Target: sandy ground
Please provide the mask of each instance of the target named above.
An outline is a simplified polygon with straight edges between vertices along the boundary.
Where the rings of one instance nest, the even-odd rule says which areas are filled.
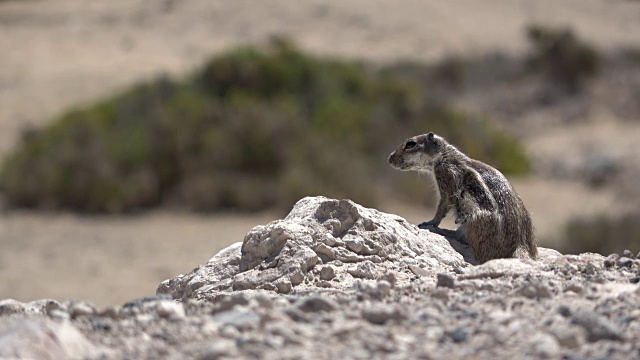
[[[542,0],[440,1],[405,0],[401,1],[347,0],[337,2],[169,0],[157,1],[129,0],[96,1],[78,0],[0,1],[0,156],[15,145],[24,126],[44,124],[64,109],[110,93],[137,81],[164,73],[181,76],[200,64],[211,54],[236,44],[262,43],[273,34],[286,34],[307,50],[323,55],[388,62],[400,59],[433,60],[449,54],[470,55],[496,51],[519,53],[526,49],[523,30],[530,23],[569,25],[603,50],[640,45],[640,3],[632,1],[577,0],[573,1]],[[120,303],[131,298],[153,293],[160,280],[188,270],[212,256],[221,247],[240,239],[252,226],[272,220],[276,215],[237,216],[231,215],[204,216],[159,212],[133,217],[85,217],[77,215],[24,212],[6,212],[0,215],[0,299],[9,297],[26,300],[45,297],[86,299],[100,305]],[[617,202],[613,194],[593,192],[573,184],[530,179],[515,182],[517,187],[534,214],[539,234],[554,234],[569,214],[595,212],[612,207]],[[422,221],[432,213],[427,209],[391,204],[382,209],[400,214],[416,222]],[[528,143],[534,152],[545,139],[532,137]]]
[[[190,271],[199,264],[203,263],[224,247],[238,241],[256,224],[264,224],[276,218],[275,214],[263,214],[248,216],[220,215],[216,216],[201,216],[189,214],[158,212],[132,217],[115,216],[103,217],[86,217],[70,214],[43,214],[19,211],[4,214],[0,220],[1,251],[0,256],[0,299],[13,298],[24,301],[45,297],[59,299],[85,299],[100,305],[119,304],[134,298],[154,294],[157,286],[163,280]]]

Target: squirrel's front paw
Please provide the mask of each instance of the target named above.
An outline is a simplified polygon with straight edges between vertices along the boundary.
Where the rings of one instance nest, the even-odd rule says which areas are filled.
[[[437,226],[430,222],[425,222],[418,224],[419,229],[427,230],[432,229],[437,227]]]

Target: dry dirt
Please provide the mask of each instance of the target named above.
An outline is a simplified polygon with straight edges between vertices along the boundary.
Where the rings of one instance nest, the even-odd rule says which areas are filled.
[[[510,53],[522,53],[526,47],[523,31],[527,24],[538,22],[571,26],[581,35],[605,51],[625,46],[640,46],[640,3],[631,1],[582,0],[578,1],[517,1],[507,0],[442,2],[414,0],[396,1],[347,0],[335,2],[173,0],[156,1],[128,0],[98,1],[74,0],[0,1],[0,156],[15,145],[24,126],[44,124],[63,109],[109,94],[134,82],[163,73],[178,75],[188,72],[213,53],[237,44],[261,43],[273,34],[286,34],[303,48],[322,55],[390,62],[399,59],[434,60],[449,54],[474,55],[500,50]],[[120,303],[140,295],[152,293],[158,282],[169,276],[187,271],[230,243],[241,240],[244,233],[253,226],[274,219],[275,215],[242,216],[226,215],[204,216],[157,212],[134,217],[85,217],[76,215],[10,211],[0,215],[0,298],[10,297],[25,301],[45,297],[86,299],[100,305]],[[515,182],[533,213],[540,234],[556,234],[559,226],[569,214],[595,212],[612,208],[617,201],[614,195],[606,191],[594,192],[569,182],[530,179]],[[397,212],[410,220],[421,221],[430,215],[431,210],[390,204],[383,210]],[[543,132],[523,138],[535,156],[548,133]],[[574,137],[572,129],[560,126],[552,129],[556,145]],[[631,135],[630,129],[613,125],[606,136]],[[597,135],[600,124],[596,121],[591,127],[580,131]]]

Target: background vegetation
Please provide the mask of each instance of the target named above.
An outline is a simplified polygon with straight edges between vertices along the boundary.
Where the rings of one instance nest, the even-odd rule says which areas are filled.
[[[90,106],[69,111],[47,128],[30,133],[19,148],[3,164],[0,183],[11,205],[34,207],[60,207],[92,212],[121,212],[167,203],[204,211],[224,209],[257,210],[273,207],[287,207],[305,195],[323,194],[334,197],[347,197],[372,206],[390,172],[385,158],[404,138],[429,131],[440,133],[474,157],[490,162],[507,173],[522,173],[528,170],[528,161],[517,142],[481,119],[473,119],[430,98],[425,83],[413,81],[400,72],[349,62],[322,60],[303,54],[286,41],[276,40],[268,49],[242,48],[214,58],[184,81],[163,78],[141,85]]]
[[[286,208],[305,195],[322,194],[333,197],[347,197],[374,207],[379,193],[397,192],[409,199],[425,197],[426,186],[416,184],[415,177],[399,176],[388,168],[385,158],[404,138],[429,131],[440,133],[472,157],[488,162],[508,174],[528,172],[530,164],[518,142],[493,126],[488,120],[471,116],[447,105],[472,76],[512,76],[513,68],[523,76],[529,71],[554,79],[554,83],[571,92],[578,91],[587,79],[597,74],[600,64],[598,53],[567,30],[531,26],[527,32],[533,51],[525,61],[526,67],[514,66],[512,59],[496,56],[473,62],[453,57],[432,65],[402,64],[382,68],[360,63],[320,59],[302,53],[286,40],[276,38],[266,49],[242,48],[217,56],[184,80],[164,78],[140,85],[89,106],[68,111],[46,128],[27,132],[20,147],[5,160],[0,171],[0,185],[9,203],[16,206],[71,209],[92,212],[122,212],[164,204],[170,204],[200,211],[233,209],[254,211],[272,207]]]
[[[568,28],[550,28],[537,25],[530,25],[527,30],[527,36],[534,50],[528,61],[528,65],[532,70],[544,73],[552,83],[570,93],[575,93],[583,89],[584,82],[600,73],[602,65],[602,58],[598,51],[590,45],[580,39]]]
[[[565,229],[565,242],[560,250],[564,253],[581,253],[586,251],[599,253],[606,255],[613,253],[621,253],[625,250],[630,250],[635,254],[640,252],[640,213],[636,212],[632,212],[624,215],[616,217],[604,214],[587,218],[578,218],[573,220],[568,223]]]

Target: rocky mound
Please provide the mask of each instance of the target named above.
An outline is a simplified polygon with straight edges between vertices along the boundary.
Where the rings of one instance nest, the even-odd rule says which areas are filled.
[[[156,296],[135,300],[118,307],[96,309],[86,302],[43,300],[25,304],[12,300],[0,300],[0,358],[107,358],[186,358],[203,359],[226,358],[464,358],[631,358],[640,356],[640,288],[640,261],[628,253],[607,257],[595,254],[563,256],[549,249],[541,249],[541,260],[497,259],[475,267],[466,247],[417,228],[401,218],[347,202],[319,197],[302,199],[285,219],[252,229],[242,242],[231,246],[191,272],[162,282]]]
[[[301,199],[285,219],[273,222],[265,226],[257,226],[246,235],[243,243],[237,243],[220,252],[206,264],[189,273],[163,282],[158,289],[158,294],[168,294],[177,299],[215,300],[219,295],[233,291],[253,289],[261,289],[286,294],[305,290],[325,292],[345,291],[352,288],[358,279],[376,280],[390,274],[400,283],[408,284],[415,275],[427,276],[442,272],[460,271],[469,264],[463,259],[462,252],[470,262],[475,262],[467,247],[456,242],[455,246],[461,253],[457,252],[445,238],[420,230],[402,218],[363,207],[347,200],[333,200],[321,197]]]

